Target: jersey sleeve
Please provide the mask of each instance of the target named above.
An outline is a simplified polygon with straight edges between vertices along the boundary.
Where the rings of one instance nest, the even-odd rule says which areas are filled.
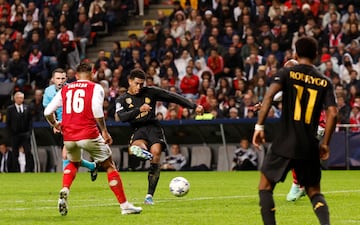
[[[329,80],[329,87],[326,92],[325,94],[325,98],[324,107],[327,108],[331,106],[337,106],[337,102],[336,101],[334,88],[332,83]]]
[[[184,97],[176,93],[168,91],[167,90],[155,87],[151,87],[151,91],[154,92],[155,95],[157,100],[162,101],[175,103],[187,108],[194,109],[196,108],[196,104],[192,102]]]
[[[47,106],[50,102],[51,101],[51,97],[49,96],[49,92],[50,92],[49,88],[46,88],[44,92],[43,99],[42,103],[44,107],[48,107]]]
[[[138,107],[136,107],[129,111],[126,110],[124,106],[125,105],[125,101],[122,95],[116,99],[116,106],[115,104],[116,109],[115,109],[117,114],[122,122],[129,122],[135,119],[140,113],[140,108]]]
[[[92,111],[95,119],[96,118],[100,118],[104,117],[103,107],[104,97],[104,91],[100,84],[95,84],[92,99]]]
[[[281,69],[275,74],[274,75],[272,79],[272,83],[278,83],[282,85],[283,85],[285,78],[286,74],[288,74],[288,70],[287,68],[283,68]]]
[[[62,106],[62,100],[61,91],[59,91],[50,102],[47,106],[44,111],[44,115],[46,116],[50,115],[56,111],[56,109]]]

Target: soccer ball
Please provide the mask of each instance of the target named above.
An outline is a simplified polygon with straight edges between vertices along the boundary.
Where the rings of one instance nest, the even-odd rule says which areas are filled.
[[[189,192],[190,186],[190,182],[189,184],[188,180],[183,177],[176,177],[172,179],[169,185],[170,191],[173,195],[177,197],[181,197],[185,195]]]

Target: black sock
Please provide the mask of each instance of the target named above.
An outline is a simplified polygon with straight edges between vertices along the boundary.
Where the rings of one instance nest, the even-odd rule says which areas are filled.
[[[323,195],[319,193],[320,194],[315,194],[311,199],[311,204],[312,202],[313,209],[319,220],[321,225],[330,225],[329,212],[328,206]]]
[[[259,204],[261,208],[261,213],[264,224],[265,225],[274,225],[276,224],[275,217],[275,205],[273,197],[273,192],[270,190],[259,190],[260,203]]]
[[[148,194],[149,194],[153,196],[156,189],[160,174],[160,165],[158,164],[153,164],[153,162],[150,166],[148,176]]]

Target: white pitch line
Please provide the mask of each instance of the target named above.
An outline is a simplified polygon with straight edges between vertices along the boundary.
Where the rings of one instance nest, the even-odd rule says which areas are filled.
[[[6,201],[2,201],[2,203],[24,203],[31,204],[29,203],[48,202],[53,202],[55,206],[21,207],[12,207],[0,208],[0,212],[3,211],[19,211],[34,210],[53,209],[57,207],[56,205],[57,199],[52,200],[41,200],[31,201],[19,200],[9,201],[11,200]],[[102,199],[101,202],[97,199],[89,200],[80,200],[70,201],[71,207],[74,208],[86,208],[92,206],[113,206],[120,205],[112,198],[106,199]],[[173,201],[197,201],[223,199],[228,199],[251,198],[258,198],[258,195],[245,195],[241,196],[220,196],[208,197],[186,198],[175,198],[177,197],[169,198],[165,198],[156,200],[156,202],[163,203]],[[321,192],[324,194],[351,193],[360,192],[360,190],[339,190],[335,191]],[[79,202],[100,202],[96,204],[90,204],[72,205]],[[285,196],[285,194],[275,194],[275,196]],[[133,201],[134,204],[141,204],[142,202]],[[112,203],[104,203],[104,201],[114,202]]]

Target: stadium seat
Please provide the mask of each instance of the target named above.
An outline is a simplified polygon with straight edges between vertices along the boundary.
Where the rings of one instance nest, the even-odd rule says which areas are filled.
[[[184,146],[181,146],[180,148],[181,154],[186,158],[187,164],[186,162],[185,167],[188,167],[190,164],[190,159],[191,159],[188,147]]]
[[[118,145],[114,145],[110,146],[110,147],[112,151],[112,158],[117,168],[118,167],[119,167],[121,160],[120,147],[122,146]]]
[[[120,149],[121,160],[118,168],[120,171],[127,170],[128,170],[129,164],[128,148],[126,147],[124,147]]]
[[[261,145],[260,148],[260,150],[256,150],[257,155],[258,159],[258,170],[260,170],[261,166],[262,166],[266,151],[271,147],[271,144],[269,143],[264,144],[266,145]]]
[[[225,145],[227,146],[221,145],[223,146],[219,146],[218,151],[218,155],[217,170],[220,171],[227,171],[231,170],[232,161],[234,156],[234,153],[236,149],[236,145]]]
[[[209,146],[192,146],[191,149],[191,160],[190,167],[193,168],[202,165],[204,165],[211,169],[211,166],[212,152]]]
[[[37,148],[37,152],[39,160],[39,167],[40,165],[39,171],[42,172],[48,172],[47,170],[48,158],[48,154],[47,149],[43,148]]]

